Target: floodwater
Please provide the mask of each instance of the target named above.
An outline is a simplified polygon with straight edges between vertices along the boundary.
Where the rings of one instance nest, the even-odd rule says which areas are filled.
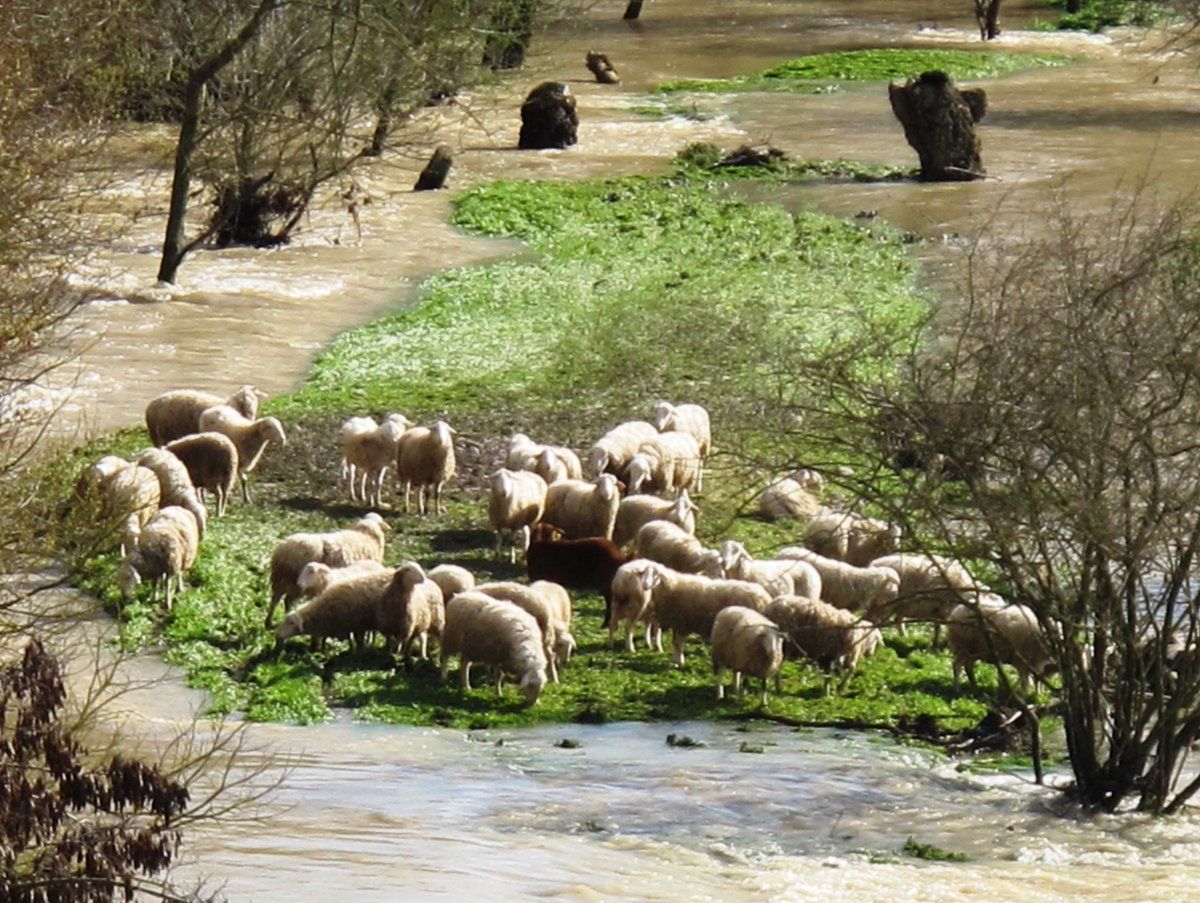
[[[350,899],[360,901],[444,898],[605,900],[916,899],[1046,900],[1102,895],[1109,900],[1184,899],[1200,881],[1200,846],[1194,816],[1158,823],[1129,816],[1085,818],[1061,809],[1057,795],[1018,776],[975,775],[940,757],[869,735],[689,724],[570,726],[480,734],[345,723],[309,728],[254,726],[250,737],[274,760],[294,763],[264,823],[197,832],[189,845],[189,874],[209,874],[238,900]],[[879,85],[825,96],[767,95],[706,99],[717,119],[651,121],[627,111],[651,85],[668,78],[730,76],[815,50],[888,45],[971,46],[975,31],[966,2],[757,0],[652,0],[634,26],[618,20],[623,4],[604,2],[550,31],[524,71],[456,107],[436,113],[455,151],[454,188],[500,177],[557,178],[656,171],[687,141],[769,141],[799,156],[913,163]],[[421,279],[446,267],[484,262],[517,251],[506,243],[465,238],[446,226],[446,194],[409,194],[421,152],[358,178],[360,232],[337,198],[317,208],[299,241],[272,252],[198,252],[185,263],[176,289],[153,285],[162,219],[153,205],[115,245],[104,242],[79,280],[103,293],[80,322],[86,341],[70,379],[47,389],[43,401],[64,404],[57,422],[61,435],[137,423],[146,398],[171,387],[206,386],[225,391],[248,381],[275,392],[294,386],[329,338],[410,297]],[[990,181],[950,185],[901,184],[771,188],[768,200],[850,214],[866,210],[933,240],[922,253],[943,264],[985,218],[1008,233],[1041,227],[1045,200],[1061,188],[1089,215],[1104,213],[1118,192],[1145,180],[1167,200],[1190,192],[1200,176],[1200,73],[1162,44],[1128,33],[1109,38],[1016,31],[1033,13],[1016,3],[1005,11],[1010,48],[1075,54],[1081,63],[987,82],[991,107],[980,132]],[[541,79],[567,76],[580,99],[580,145],[565,152],[514,153],[520,94]],[[137,732],[154,736],[201,702],[168,673],[166,688],[131,698],[127,717]],[[114,207],[139,208],[165,192],[163,176],[131,171],[111,192]],[[608,52],[626,81],[620,89],[587,83],[582,56],[591,48]],[[970,855],[969,863],[931,864],[897,855],[907,837]],[[704,741],[701,749],[671,749],[663,742],[670,731]],[[578,750],[554,747],[562,737],[580,741]],[[761,754],[738,752],[743,742],[764,748]]]

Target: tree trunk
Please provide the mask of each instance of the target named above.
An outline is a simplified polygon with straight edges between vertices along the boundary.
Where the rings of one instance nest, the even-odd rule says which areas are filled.
[[[999,23],[1000,8],[1002,0],[974,0],[975,15],[982,39],[991,40],[1000,35],[1001,31]]]
[[[560,82],[544,82],[531,91],[521,109],[522,126],[520,132],[518,145],[520,149],[537,149],[566,148],[576,143],[578,119],[575,99],[567,85]]]
[[[638,20],[643,4],[643,0],[629,0],[623,16],[623,20]]]
[[[450,148],[445,145],[439,145],[426,166],[420,174],[413,191],[437,190],[443,187],[452,165],[453,160]]]
[[[976,98],[970,104],[954,86],[946,73],[930,71],[903,84],[893,83],[889,85],[889,97],[893,111],[903,126],[906,139],[919,155],[921,181],[964,181],[982,178],[985,172],[981,158],[981,146],[974,127],[974,110],[986,109],[985,99]]]
[[[380,98],[377,113],[377,120],[370,144],[361,154],[367,157],[380,157],[392,126],[392,109],[395,103],[399,88],[399,79],[394,77],[388,81]]]
[[[179,138],[177,144],[168,215],[161,260],[157,277],[160,282],[174,283],[178,269],[187,251],[184,242],[184,233],[190,188],[191,160],[196,147],[204,85],[193,80],[188,83],[185,93]]]
[[[1065,12],[1072,14],[1080,12],[1082,7],[1082,0],[1066,0]]]
[[[494,13],[489,25],[490,33],[486,42],[482,61],[484,65],[494,70],[512,69],[519,68],[523,63],[526,50],[532,39],[533,16],[536,10],[536,0],[507,0]]]

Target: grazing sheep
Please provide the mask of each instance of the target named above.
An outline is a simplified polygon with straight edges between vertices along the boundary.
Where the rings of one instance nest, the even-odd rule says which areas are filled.
[[[130,462],[118,456],[109,455],[103,457],[96,462],[84,468],[77,479],[74,489],[75,495],[78,499],[100,498],[108,482],[119,471],[128,466]]]
[[[594,478],[606,473],[620,476],[625,472],[630,460],[644,442],[651,440],[658,434],[658,430],[651,424],[645,421],[627,421],[611,429],[592,446],[586,457],[588,474]]]
[[[243,499],[246,503],[250,503],[248,484],[249,475],[256,467],[267,445],[272,442],[286,447],[286,438],[280,422],[274,417],[253,420],[245,417],[233,407],[222,405],[205,410],[200,416],[200,431],[222,433],[232,440],[238,450],[238,475],[241,483]]]
[[[516,561],[516,544],[520,544],[522,552],[528,549],[531,529],[541,518],[545,509],[547,485],[541,476],[532,472],[511,470],[502,467],[490,476],[490,493],[488,507],[488,519],[496,537],[495,554],[498,559],[501,555],[504,537],[514,534],[518,537],[510,548],[510,561]]]
[[[270,560],[271,596],[265,622],[269,628],[277,604],[283,600],[286,611],[301,594],[297,579],[305,566],[311,562],[320,562],[334,568],[346,566],[361,560],[382,562],[387,526],[379,514],[372,512],[358,520],[348,528],[324,533],[295,533],[284,538],[276,547]]]
[[[947,645],[953,656],[953,678],[955,687],[959,685],[960,672],[965,670],[969,683],[975,687],[974,664],[982,660],[997,665],[1010,664],[1017,670],[1022,693],[1027,693],[1030,676],[1041,680],[1052,668],[1053,660],[1043,632],[1033,611],[1026,606],[1006,603],[999,595],[989,593],[981,597],[975,605],[957,605],[948,616]]]
[[[673,405],[666,401],[659,401],[653,411],[652,422],[658,431],[665,433],[669,431],[680,431],[692,435],[697,441],[701,458],[707,458],[711,452],[711,428],[709,414],[704,407],[694,404]]]
[[[104,498],[103,509],[107,515],[120,522],[118,530],[123,555],[128,553],[136,543],[140,532],[158,512],[161,500],[161,490],[157,475],[153,471],[134,463],[126,463],[103,483]]]
[[[802,560],[754,560],[743,544],[733,540],[728,540],[723,544],[721,555],[724,576],[759,584],[774,597],[785,595],[800,595],[812,598],[820,598],[822,594],[822,577],[812,564]]]
[[[323,650],[326,638],[350,639],[357,650],[363,647],[369,634],[378,628],[377,611],[380,600],[392,582],[393,572],[385,569],[375,573],[364,574],[342,581],[335,582],[313,600],[286,614],[274,631],[277,642],[299,635],[311,636],[314,651]]]
[[[652,605],[654,621],[660,629],[672,631],[673,660],[681,667],[684,662],[684,645],[688,635],[696,634],[707,640],[711,636],[716,615],[723,609],[739,605],[761,612],[767,609],[770,597],[762,587],[736,580],[713,579],[677,571],[654,562],[643,572],[642,591],[651,595],[644,607]]]
[[[686,489],[702,490],[702,461],[697,440],[691,434],[679,431],[671,431],[658,435],[642,444],[627,465],[625,473],[630,493],[637,492],[644,487],[653,491],[672,491],[676,493]]]
[[[547,680],[546,673],[547,661],[542,645],[542,637],[536,621],[531,615],[514,605],[472,590],[459,594],[447,604],[445,625],[440,652],[442,681],[447,677],[450,656],[460,654],[460,681],[463,690],[470,690],[470,666],[477,662],[497,668],[496,690],[499,695],[504,674],[511,674],[519,681],[519,688],[529,704],[535,704]]]
[[[656,520],[647,523],[640,528],[635,538],[635,556],[652,560],[686,573],[701,574],[714,578],[720,578],[724,576],[720,552],[705,548],[699,540],[674,523],[668,521]]]
[[[534,617],[541,632],[543,647],[548,663],[548,671],[551,682],[559,683],[556,665],[560,631],[570,633],[567,625],[559,623],[558,610],[549,599],[534,588],[510,581],[480,584],[475,587],[475,592],[481,592],[496,599],[514,604]]]
[[[371,506],[382,507],[382,487],[387,468],[396,462],[399,439],[412,424],[403,414],[392,413],[385,418],[382,424],[376,424],[372,418],[352,417],[342,425],[341,434],[343,449],[343,472],[348,482],[352,500],[360,500]]]
[[[125,555],[116,575],[116,583],[124,598],[130,598],[140,583],[147,580],[154,582],[150,601],[155,600],[161,589],[168,612],[173,606],[173,584],[183,591],[183,575],[194,565],[200,542],[196,520],[191,511],[175,505],[161,509],[141,530],[136,543]]]
[[[189,390],[178,390],[165,393],[151,400],[145,409],[145,418],[152,446],[162,447],[173,441],[203,431],[199,421],[204,411],[210,408],[225,405],[232,407],[242,416],[251,420],[256,418],[260,399],[267,396],[253,386],[245,385],[227,399],[205,392]]]
[[[900,578],[892,568],[871,566],[860,568],[841,561],[823,556],[802,547],[788,547],[778,552],[777,558],[804,561],[816,569],[821,579],[821,592],[817,594],[801,592],[797,590],[796,594],[820,599],[837,608],[862,613],[872,611],[894,600],[900,592]]]
[[[805,545],[819,554],[858,566],[868,565],[875,559],[895,552],[900,538],[898,528],[879,520],[835,512],[825,512],[812,517],[807,523],[804,538]]]
[[[805,520],[821,513],[824,509],[817,497],[824,480],[816,472],[809,470],[802,470],[769,484],[761,494],[759,500],[759,513],[765,519],[771,521],[786,518]]]
[[[561,529],[568,539],[592,537],[611,539],[620,502],[620,497],[616,477],[610,474],[603,474],[592,483],[576,480],[567,480],[548,487],[543,520]]]
[[[774,676],[776,683],[776,692],[782,692],[779,671],[783,661],[784,634],[774,623],[758,611],[740,606],[731,606],[720,611],[715,618],[711,638],[711,657],[713,672],[717,682],[717,699],[724,699],[725,693],[721,673],[727,667],[732,670],[734,691],[740,696],[742,692],[742,674],[758,676],[763,682],[761,704],[766,705],[768,681]]]
[[[218,518],[225,513],[229,494],[237,477],[239,460],[237,448],[231,439],[219,432],[202,432],[170,442],[164,447],[183,462],[202,503],[206,491],[212,491],[216,497]]]
[[[582,468],[578,455],[570,449],[564,446],[542,445],[535,443],[524,433],[515,433],[511,438],[505,466],[509,470],[538,472],[548,483],[554,481],[540,468],[545,468],[557,474],[566,469],[565,478],[574,479],[582,479]],[[544,458],[545,463],[539,466],[539,460]]]
[[[559,626],[557,641],[555,649],[555,659],[560,665],[568,662],[577,645],[571,629],[573,624],[573,609],[571,597],[567,589],[557,583],[546,580],[538,580],[530,583],[530,588],[540,594],[547,601],[558,620]]]
[[[318,596],[334,584],[358,577],[390,571],[380,562],[368,559],[364,559],[339,567],[332,567],[322,562],[310,562],[304,566],[296,580],[299,595],[310,599]]]
[[[185,464],[175,455],[165,448],[151,448],[143,452],[135,461],[138,465],[154,472],[159,482],[162,507],[175,506],[186,508],[194,515],[200,537],[203,538],[207,523],[207,511],[200,499]]]
[[[399,439],[397,461],[397,478],[404,486],[404,511],[408,512],[410,488],[414,485],[418,487],[418,512],[423,515],[427,512],[426,491],[428,486],[434,503],[434,513],[443,513],[441,494],[443,485],[455,476],[456,462],[453,439],[458,434],[446,422],[438,420],[432,428],[422,427],[412,427]]]
[[[476,578],[471,572],[460,566],[448,564],[443,564],[432,568],[426,575],[441,588],[444,600],[448,602],[457,593],[473,589],[476,584]]]
[[[640,622],[645,626],[645,641],[648,649],[662,652],[661,628],[654,621],[651,595],[642,586],[647,571],[654,563],[647,559],[635,559],[624,564],[618,569],[611,582],[612,612],[607,624],[609,633],[608,646],[612,649],[617,625],[623,621],[625,625],[625,647],[628,652],[635,652],[634,633],[635,625]]]
[[[427,577],[421,567],[416,562],[407,562],[397,568],[383,593],[376,602],[375,621],[380,632],[385,636],[388,652],[392,654],[402,649],[405,661],[410,660],[412,640],[420,640],[420,657],[426,660],[428,639],[431,634],[440,640],[445,620],[443,593],[439,585]]]
[[[831,606],[821,601],[798,596],[783,596],[774,600],[766,607],[765,614],[782,629],[790,642],[806,657],[818,664],[825,673],[823,690],[828,695],[831,672],[835,670],[843,674],[838,691],[844,690],[859,662],[882,645],[882,636],[872,623],[859,618],[851,612]]]
[[[598,591],[605,599],[605,627],[610,623],[612,580],[617,571],[627,560],[621,552],[611,541],[600,538],[566,540],[548,524],[539,524],[535,529],[526,556],[526,570],[529,581],[550,581],[571,589]]]
[[[664,520],[674,523],[690,534],[694,534],[696,517],[700,511],[691,500],[685,488],[674,501],[661,499],[652,495],[629,495],[620,502],[613,532],[613,542],[623,548],[632,543],[641,527],[652,520]]]
[[[899,592],[894,599],[880,602],[867,610],[867,618],[881,626],[894,622],[899,624],[902,632],[905,621],[925,621],[934,623],[933,643],[937,644],[941,626],[956,605],[973,603],[980,594],[989,592],[989,588],[977,580],[958,562],[935,555],[900,554],[881,557],[871,562],[872,567],[887,567],[899,574]]]

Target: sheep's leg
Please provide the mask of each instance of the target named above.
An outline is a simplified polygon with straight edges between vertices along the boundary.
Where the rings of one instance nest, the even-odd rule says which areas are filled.
[[[435,489],[436,513],[441,514],[445,513],[445,507],[442,498],[442,490],[444,483],[440,482],[436,484]]]
[[[722,676],[722,668],[715,661],[713,664],[713,671],[717,686],[717,698],[719,701],[725,699],[725,691]]]
[[[631,624],[627,623],[625,633],[625,650],[631,653],[635,651],[634,632]],[[610,625],[610,631],[609,648],[612,649],[614,634],[614,627]]]
[[[243,499],[246,504],[251,504],[251,499],[248,487],[248,474],[243,473],[239,473],[239,477],[241,484]]]
[[[449,668],[449,657],[443,648],[439,653],[440,659],[439,663],[440,679],[441,683],[445,684],[447,680]]]
[[[935,649],[939,647],[941,624],[939,622],[935,622],[934,626],[932,642],[931,643],[931,648]]]
[[[502,669],[496,669],[495,684],[497,698],[502,695],[503,681],[504,674]]]
[[[664,651],[662,639],[663,632],[661,626],[662,625],[654,625],[655,649],[662,654]]]
[[[461,690],[468,691],[471,689],[470,682],[470,672],[471,662],[464,658],[461,662],[460,671]]]
[[[838,684],[838,693],[841,694],[845,692],[853,676],[853,670],[849,668],[846,668],[843,673],[841,679]]]
[[[775,689],[777,694],[782,694],[782,680],[781,673],[777,671],[774,676],[775,684]]]
[[[734,690],[739,699],[743,696],[742,672],[734,669],[733,674],[733,684]]]
[[[217,516],[219,517],[224,515],[226,503],[226,493],[222,487],[218,487],[216,491],[217,501]]]
[[[768,693],[768,678],[764,677],[763,681],[760,704],[765,707],[767,703]]]
[[[682,667],[685,661],[684,648],[686,637],[677,630],[673,630],[672,633],[673,658],[676,665]]]
[[[556,684],[559,683],[559,679],[556,664],[554,651],[551,647],[546,650],[547,654],[548,671],[551,681]]]
[[[168,575],[163,578],[161,578],[164,589],[166,609],[169,613],[172,610],[173,602],[173,589],[171,579]]]
[[[411,482],[406,480],[404,483],[404,512],[408,513],[410,509],[410,496]]]
[[[417,491],[418,514],[423,517],[426,513],[426,487],[422,484]]]
[[[531,531],[529,526],[525,525],[521,529],[522,554],[527,555],[531,540]]]

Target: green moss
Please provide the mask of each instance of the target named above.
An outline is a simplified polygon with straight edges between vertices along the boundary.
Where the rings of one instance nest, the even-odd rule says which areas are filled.
[[[970,862],[970,857],[965,854],[948,851],[931,844],[918,843],[913,837],[909,835],[901,851],[904,855],[928,861],[943,862]]]

